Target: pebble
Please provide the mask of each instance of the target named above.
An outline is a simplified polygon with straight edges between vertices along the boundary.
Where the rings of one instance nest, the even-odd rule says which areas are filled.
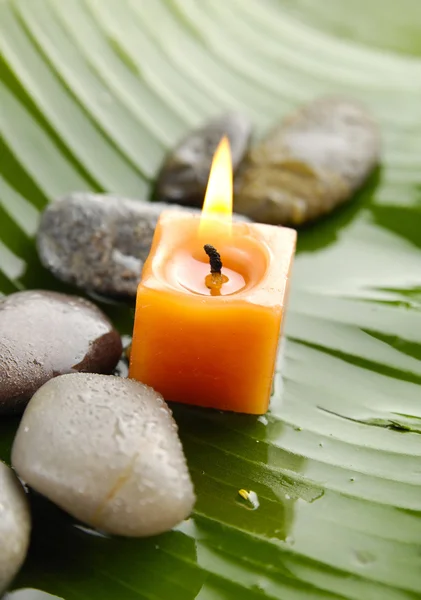
[[[227,113],[213,120],[201,128],[194,131],[184,138],[174,151],[169,154],[159,174],[156,190],[156,194],[159,200],[192,206],[202,206],[214,153],[222,137],[227,134],[230,144],[234,172],[238,169],[247,151],[252,131],[251,121],[245,116],[237,113]]]
[[[58,278],[88,291],[106,295],[135,298],[143,265],[149,253],[155,228],[159,217],[163,210],[179,210],[201,214],[198,209],[188,209],[173,204],[153,203],[114,196],[100,195],[89,193],[75,193],[56,201],[48,206],[42,215],[37,240],[38,251],[42,263]],[[237,220],[249,220],[242,216],[236,216]]]
[[[23,488],[11,469],[0,461],[0,584],[0,596],[8,586],[20,568],[25,558],[29,544],[31,525],[31,520],[29,508]]]
[[[12,450],[12,463],[21,478],[30,486],[85,524],[110,534],[138,537],[154,535],[169,530],[188,516],[194,504],[195,496],[175,422],[169,409],[160,395],[151,388],[133,380],[95,374],[70,374],[52,379],[36,392],[28,405],[17,433]]]
[[[28,401],[38,388],[51,378],[61,374],[77,371],[109,373],[114,369],[122,353],[121,338],[109,320],[94,304],[82,298],[48,291],[22,291],[0,299],[0,414],[22,413]]]
[[[364,107],[356,101],[337,97],[324,97],[309,103],[287,118],[250,151],[235,185],[235,210],[258,221],[274,224],[299,225],[328,213],[351,198],[355,191],[361,187],[380,159],[380,135],[378,126]]]

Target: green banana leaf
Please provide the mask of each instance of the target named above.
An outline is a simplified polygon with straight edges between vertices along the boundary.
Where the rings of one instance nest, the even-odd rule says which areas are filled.
[[[287,324],[282,367],[276,378],[270,412],[264,418],[227,414],[179,406],[174,408],[198,497],[194,515],[170,533],[146,540],[108,539],[90,532],[41,498],[33,496],[34,534],[28,558],[14,588],[35,588],[68,600],[241,600],[280,599],[410,600],[421,597],[421,2],[415,0],[69,0],[1,0],[0,5],[1,68],[0,293],[7,294],[25,288],[68,289],[40,267],[33,240],[40,210],[58,195],[75,190],[109,191],[140,198],[147,196],[165,152],[189,129],[230,107],[248,113],[260,134],[294,107],[321,94],[341,92],[365,101],[381,124],[384,143],[382,165],[353,202],[321,222],[300,231]],[[131,334],[133,307],[111,303],[103,306],[124,334]],[[0,458],[8,460],[17,420],[0,421]],[[259,499],[252,505],[241,499],[238,489],[253,490]]]

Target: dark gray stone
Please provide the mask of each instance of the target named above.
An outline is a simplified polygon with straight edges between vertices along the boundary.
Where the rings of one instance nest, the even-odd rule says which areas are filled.
[[[28,503],[22,486],[11,469],[0,461],[0,597],[19,570],[26,556],[29,543],[31,524],[31,518]]]
[[[199,209],[188,208],[160,203],[153,203],[113,196],[84,193],[75,193],[56,201],[48,206],[42,216],[37,239],[38,252],[43,265],[52,271],[58,278],[92,292],[114,296],[135,297],[143,265],[149,253],[155,228],[159,217],[163,210],[179,210],[200,214]],[[240,220],[249,220],[244,217],[236,217]]]
[[[265,138],[251,150],[236,181],[235,194],[235,210],[256,220],[269,223],[298,225],[329,212],[342,203],[350,199],[356,190],[360,188],[380,158],[380,135],[379,128],[362,104],[346,98],[326,97],[310,103],[288,117]]]
[[[213,156],[218,144],[223,136],[227,135],[230,143],[234,173],[237,170],[243,159],[247,150],[251,136],[252,128],[250,120],[243,115],[235,113],[228,113],[212,121],[201,128],[189,134],[168,156],[159,174],[156,192],[158,199],[167,202],[173,202],[185,205],[202,207]]]
[[[26,291],[13,294],[0,300],[0,414],[21,413],[34,392],[48,380],[60,374],[80,371],[87,372],[111,373],[123,352],[120,336],[106,316],[92,303],[82,298],[46,291]]]

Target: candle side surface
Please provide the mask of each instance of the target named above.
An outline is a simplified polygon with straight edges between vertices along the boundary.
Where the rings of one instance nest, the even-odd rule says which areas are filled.
[[[243,276],[246,285],[237,292],[217,297],[188,291],[178,280],[177,261],[185,260],[186,250],[194,251],[198,219],[173,213],[162,216],[158,225],[149,257],[145,264],[138,290],[129,376],[155,388],[167,400],[250,414],[264,414],[268,408],[291,265],[295,247],[296,232],[289,229],[257,224],[234,223],[232,237],[226,242],[218,240],[222,249],[221,255],[228,265]]]

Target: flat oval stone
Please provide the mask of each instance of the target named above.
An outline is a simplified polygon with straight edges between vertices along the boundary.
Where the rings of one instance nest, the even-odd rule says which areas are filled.
[[[117,377],[91,374],[70,374],[53,379],[39,389],[28,404],[14,442],[12,453],[12,463],[22,479],[30,486],[82,522],[111,534],[127,536],[148,536],[167,531],[187,517],[192,509],[195,497],[182,448],[171,412],[160,395],[151,388],[136,381]]]
[[[237,211],[259,221],[275,224],[287,224],[298,225],[329,212],[337,206],[351,198],[355,191],[360,188],[380,159],[380,135],[378,127],[363,105],[345,98],[326,97],[316,100],[288,117],[265,138],[251,150],[236,182],[234,207]]]
[[[20,568],[25,558],[29,544],[31,525],[30,511],[23,488],[12,470],[0,461],[0,576],[0,595],[4,592]]]
[[[248,147],[252,130],[251,122],[246,116],[236,113],[228,113],[217,118],[187,136],[167,158],[163,165],[158,177],[156,192],[158,199],[167,202],[174,202],[179,204],[202,207],[213,156],[218,144],[223,136],[227,135],[230,143],[234,173],[238,168],[244,157]]]
[[[82,298],[48,291],[26,291],[13,294],[0,300],[0,414],[9,414],[22,412],[34,392],[48,380],[60,374],[79,371],[89,372],[110,373],[114,368],[122,353],[121,338],[109,320],[94,304]]]
[[[42,216],[37,239],[38,252],[42,263],[60,279],[89,291],[107,295],[118,296],[135,297],[140,279],[143,264],[149,253],[157,221],[163,210],[182,210],[199,214],[199,209],[189,209],[171,204],[153,203],[114,196],[100,195],[88,193],[75,193],[58,200],[47,207]],[[236,216],[237,220],[249,220],[244,217]]]

